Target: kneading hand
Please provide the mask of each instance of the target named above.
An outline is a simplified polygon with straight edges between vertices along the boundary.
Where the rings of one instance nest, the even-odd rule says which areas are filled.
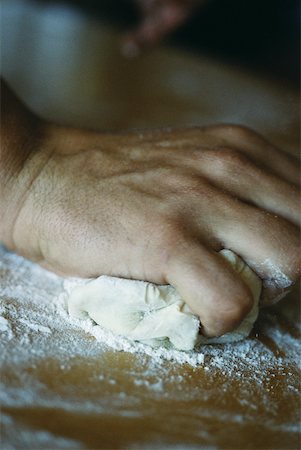
[[[220,335],[235,328],[252,307],[251,292],[235,272],[217,252],[223,248],[230,249],[242,257],[264,282],[263,301],[267,303],[283,294],[299,277],[300,269],[298,161],[272,146],[256,133],[238,126],[220,126],[175,130],[164,130],[118,134],[100,133],[43,124],[38,137],[17,175],[6,183],[6,209],[2,238],[9,247],[49,269],[63,275],[94,277],[104,274],[170,284],[174,286],[200,319],[208,336]]]

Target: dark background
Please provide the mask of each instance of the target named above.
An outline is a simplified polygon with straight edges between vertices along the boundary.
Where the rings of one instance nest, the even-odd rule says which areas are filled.
[[[300,75],[300,42],[299,38],[300,24],[300,8],[299,1],[293,0],[209,0],[204,6],[200,7],[184,25],[169,36],[167,41],[173,45],[185,48],[191,51],[217,57],[233,64],[253,69],[270,77],[279,79],[285,84],[298,86]],[[139,13],[133,2],[129,0],[66,0],[62,3],[71,3],[86,13],[118,26],[125,31],[135,26],[139,20]]]

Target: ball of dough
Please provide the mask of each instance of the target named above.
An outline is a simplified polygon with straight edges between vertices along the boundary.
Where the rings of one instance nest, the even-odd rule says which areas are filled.
[[[98,324],[107,329],[133,340],[143,342],[153,346],[166,345],[181,350],[192,350],[198,343],[221,343],[237,341],[247,336],[251,330],[258,313],[258,305],[261,289],[261,281],[253,271],[235,254],[229,250],[223,250],[219,253],[227,260],[251,290],[254,298],[254,304],[252,310],[237,329],[218,338],[206,338],[199,335],[200,322],[198,317],[193,313],[174,288],[169,285],[156,285],[152,283],[142,281],[123,279],[115,277],[101,276],[96,279],[87,281],[71,290],[68,300],[68,306],[69,314],[78,318],[84,318],[88,316]]]

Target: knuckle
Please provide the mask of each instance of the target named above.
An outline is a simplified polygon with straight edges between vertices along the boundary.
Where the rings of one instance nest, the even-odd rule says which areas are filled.
[[[219,162],[223,169],[227,170],[235,168],[240,170],[249,169],[250,165],[250,163],[246,156],[238,150],[231,148],[221,148],[217,153],[217,157]]]
[[[197,144],[190,147],[191,148],[186,148],[181,151],[180,154],[181,159],[182,157],[183,162],[187,161],[194,162],[198,163],[202,158],[203,154],[203,148],[197,142]]]
[[[195,183],[196,180],[192,174],[187,172],[183,170],[172,170],[168,175],[165,182],[170,187],[180,190],[188,188]]]
[[[232,124],[225,124],[221,125],[218,125],[211,128],[208,128],[208,132],[212,135],[221,139],[225,141],[232,142],[236,144],[243,145],[249,142],[262,142],[262,137],[255,131],[248,127],[244,125]]]
[[[242,125],[226,125],[224,130],[226,134],[227,134],[235,138],[236,140],[243,141],[249,138],[254,136],[254,131],[249,128],[249,127]]]
[[[273,214],[263,209],[255,208],[252,211],[252,213],[254,226],[263,233],[269,233],[272,238],[276,239],[280,239],[280,244],[283,240],[287,239],[287,245],[290,246],[290,244],[295,242],[296,235],[298,235],[297,231],[294,226],[288,223],[286,219],[281,216]]]
[[[184,198],[185,194],[189,194],[201,192],[209,188],[209,183],[190,170],[190,171],[186,169],[182,170],[181,169],[170,172],[164,181],[164,186],[168,193],[170,202],[173,205],[175,200],[178,208],[179,208],[179,204],[184,202],[178,200]]]

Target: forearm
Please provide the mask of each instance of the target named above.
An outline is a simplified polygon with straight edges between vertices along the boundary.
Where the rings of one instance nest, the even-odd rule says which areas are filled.
[[[34,164],[30,164],[33,155],[37,152],[42,136],[42,121],[28,110],[17,98],[5,81],[1,80],[1,123],[0,148],[0,240],[11,247],[13,247],[13,226],[25,196],[35,177],[35,172],[39,170],[39,165],[35,160]]]

